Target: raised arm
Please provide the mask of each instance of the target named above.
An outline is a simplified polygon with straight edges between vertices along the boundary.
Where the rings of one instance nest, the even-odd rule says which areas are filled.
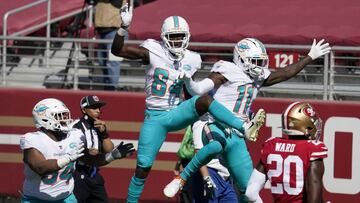
[[[324,43],[324,39],[320,40],[317,44],[315,38],[312,45],[312,46],[307,56],[301,60],[295,63],[289,65],[284,68],[283,68],[271,73],[269,77],[265,80],[263,86],[270,86],[287,80],[291,78],[300,72],[303,68],[314,60],[330,52],[331,49],[328,43]]]
[[[143,64],[149,64],[149,52],[147,49],[140,47],[135,47],[127,45],[124,44],[124,39],[126,34],[127,34],[132,18],[133,13],[133,9],[131,6],[129,9],[128,4],[126,4],[121,8],[120,13],[122,20],[122,24],[114,38],[111,49],[111,53],[116,56],[123,57],[129,59],[141,59],[143,62]]]
[[[307,202],[310,203],[323,203],[323,195],[322,197],[323,184],[322,180],[324,172],[324,164],[322,159],[317,159],[319,160],[312,161],[310,164],[306,178],[305,188],[306,192]]]

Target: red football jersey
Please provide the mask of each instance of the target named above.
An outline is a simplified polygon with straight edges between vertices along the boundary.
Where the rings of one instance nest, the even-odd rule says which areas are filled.
[[[276,137],[278,138],[272,138],[266,141],[262,150],[261,157],[261,161],[265,169],[267,177],[271,183],[271,190],[275,203],[301,203],[304,195],[304,188],[307,171],[311,161],[318,159],[327,157],[327,147],[321,141],[303,140],[292,140]]]

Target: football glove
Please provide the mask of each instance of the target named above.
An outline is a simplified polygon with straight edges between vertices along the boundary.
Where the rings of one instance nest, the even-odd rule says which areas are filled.
[[[57,163],[60,169],[61,168],[62,168],[69,164],[69,163],[74,161],[83,156],[84,154],[83,152],[85,148],[84,147],[84,143],[80,143],[76,148],[76,149],[69,153],[62,156],[61,158],[57,159]]]
[[[204,190],[204,194],[203,192],[204,197],[208,198],[206,199],[211,199],[211,200],[215,199],[216,196],[215,191],[217,188],[215,184],[211,178],[210,176],[205,176],[204,178],[203,176]]]
[[[128,28],[130,25],[132,20],[133,12],[133,7],[129,6],[127,2],[126,4],[122,6],[120,10],[120,14],[122,22],[121,28],[122,27],[124,29],[128,29]]]
[[[105,159],[108,163],[116,159],[121,159],[132,155],[135,150],[133,145],[132,143],[128,143],[124,144],[124,142],[121,142],[120,144],[116,146],[113,150],[105,155]]]
[[[312,59],[313,60],[314,60],[324,55],[329,53],[331,49],[331,48],[328,43],[323,44],[325,40],[323,39],[316,43],[316,39],[314,39],[310,50],[308,54]]]

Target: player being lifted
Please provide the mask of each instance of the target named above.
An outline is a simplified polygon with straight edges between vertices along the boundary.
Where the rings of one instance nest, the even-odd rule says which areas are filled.
[[[289,105],[282,115],[282,128],[283,132],[287,137],[279,137],[271,138],[265,142],[261,153],[261,157],[257,167],[253,171],[246,191],[246,195],[250,201],[255,201],[259,196],[259,192],[264,186],[266,179],[269,179],[271,183],[271,191],[274,198],[274,202],[279,203],[300,203],[304,202],[311,203],[323,203],[322,190],[323,188],[322,179],[324,172],[324,166],[323,159],[327,157],[327,147],[319,140],[321,133],[321,120],[313,107],[308,102],[296,102]]]
[[[270,73],[268,66],[268,57],[265,47],[259,40],[252,38],[246,38],[241,40],[235,45],[234,52],[233,62],[221,61],[215,63],[208,78],[198,82],[193,81],[190,76],[184,71],[182,79],[185,83],[187,88],[192,95],[203,95],[214,89],[214,99],[233,112],[235,116],[245,121],[247,121],[251,106],[259,90],[263,86],[270,86],[289,79],[297,74],[308,64],[319,57],[329,53],[330,49],[329,44],[321,40],[317,44],[315,38],[307,57],[299,61],[286,67]],[[234,179],[240,191],[244,195],[249,178],[253,169],[253,165],[243,137],[254,141],[257,137],[249,137],[223,126],[223,124],[216,122],[210,117],[210,124],[205,127],[205,135],[203,139],[209,143],[202,148],[195,156],[180,175],[165,187],[164,194],[169,197],[173,197],[181,187],[182,183],[193,173],[210,160],[219,154],[221,154],[231,175]],[[255,118],[257,119],[264,119],[263,115],[259,114]],[[240,137],[235,135],[240,134]]]
[[[162,43],[151,39],[145,41],[139,47],[135,47],[124,45],[124,37],[131,22],[133,9],[126,5],[121,9],[122,25],[114,39],[111,52],[115,55],[130,59],[141,59],[143,64],[148,65],[146,69],[146,79],[145,83],[146,101],[145,119],[141,129],[139,138],[136,169],[129,186],[127,201],[131,203],[137,202],[142,192],[147,177],[151,169],[154,160],[159,150],[165,139],[168,132],[180,130],[197,120],[200,116],[209,111],[216,119],[250,136],[256,135],[261,124],[255,121],[245,123],[241,120],[236,118],[230,111],[209,96],[195,96],[182,103],[182,93],[183,81],[178,79],[181,72],[186,72],[190,77],[201,67],[201,60],[200,55],[187,49],[190,36],[189,27],[185,19],[179,16],[170,16],[164,20],[161,30],[161,35]]]

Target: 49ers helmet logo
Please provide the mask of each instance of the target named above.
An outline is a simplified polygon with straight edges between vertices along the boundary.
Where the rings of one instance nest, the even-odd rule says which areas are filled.
[[[316,115],[315,111],[310,107],[308,106],[304,108],[303,111],[304,114],[310,117],[314,117]]]

